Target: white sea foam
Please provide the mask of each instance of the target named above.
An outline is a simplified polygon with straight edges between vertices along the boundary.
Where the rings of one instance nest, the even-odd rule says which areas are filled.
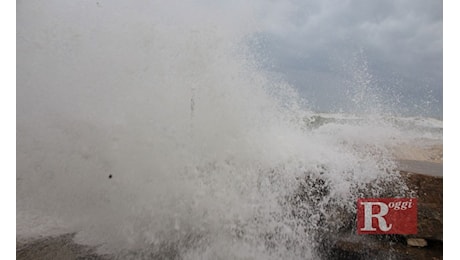
[[[134,8],[125,1],[93,2],[34,1],[18,3],[18,20],[17,217],[18,236],[33,236],[78,231],[76,239],[81,243],[100,246],[100,250],[123,258],[162,257],[192,259],[281,259],[314,258],[320,235],[330,227],[328,206],[338,205],[352,212],[360,185],[390,175],[395,166],[386,144],[411,136],[391,120],[357,117],[344,119],[331,116],[334,120],[308,127],[306,123],[314,113],[303,108],[295,90],[283,82],[270,80],[248,50],[246,42],[257,29],[249,6],[245,11],[231,10],[231,15],[239,15],[237,21],[211,4],[141,2]],[[299,201],[298,192],[309,194],[314,201]]]

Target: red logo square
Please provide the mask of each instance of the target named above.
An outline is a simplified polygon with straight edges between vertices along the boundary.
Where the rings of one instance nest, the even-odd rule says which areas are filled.
[[[417,234],[417,198],[362,198],[357,200],[357,234]]]

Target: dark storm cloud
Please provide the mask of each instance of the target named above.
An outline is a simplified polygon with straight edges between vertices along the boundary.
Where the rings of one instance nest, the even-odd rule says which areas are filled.
[[[304,1],[274,2],[263,9],[264,28],[263,32],[266,40],[266,50],[273,59],[275,70],[284,74],[285,78],[297,86],[321,111],[344,106],[347,101],[343,97],[357,69],[365,64],[372,84],[389,98],[397,94],[402,100],[400,106],[403,112],[421,113],[440,116],[442,112],[442,1],[434,0],[392,1],[377,1],[352,0],[348,1]]]

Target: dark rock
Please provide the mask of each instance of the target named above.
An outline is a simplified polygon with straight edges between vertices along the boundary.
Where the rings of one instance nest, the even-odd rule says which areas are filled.
[[[28,259],[41,260],[57,259],[66,260],[83,259],[104,260],[111,259],[110,257],[103,255],[98,255],[93,248],[77,244],[73,240],[74,234],[65,234],[58,236],[46,237],[30,240],[19,240],[16,244],[16,259],[30,260]]]
[[[337,230],[340,232],[325,235],[319,250],[321,255],[325,259],[437,259],[442,259],[443,251],[443,216],[442,212],[443,206],[443,187],[442,168],[435,165],[430,165],[430,170],[437,171],[430,175],[417,173],[409,167],[399,173],[399,182],[378,183],[377,186],[383,187],[379,197],[414,197],[418,199],[418,233],[414,235],[357,235],[356,230],[356,212],[343,212],[339,214],[340,218],[346,218],[346,220],[340,220],[341,223],[350,223]],[[369,184],[366,188],[367,191],[362,191],[362,197],[376,197],[372,195],[373,184]],[[407,193],[401,193],[402,182],[408,188]],[[412,166],[425,166],[413,162]],[[416,168],[419,173],[423,167]]]
[[[401,172],[401,176],[405,179],[407,186],[414,191],[418,200],[418,231],[416,235],[411,235],[407,237],[423,238],[442,241],[443,239],[443,183],[443,178],[438,176],[432,176],[408,172]]]
[[[422,248],[418,247],[413,247],[407,246],[401,236],[379,235],[367,235],[365,236],[353,234],[343,235],[336,240],[327,255],[324,255],[324,259],[389,259],[418,259],[423,260],[442,259],[442,242],[438,241],[427,241],[427,246]]]

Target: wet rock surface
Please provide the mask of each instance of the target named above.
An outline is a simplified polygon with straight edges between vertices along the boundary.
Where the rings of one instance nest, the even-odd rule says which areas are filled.
[[[430,163],[428,170],[429,174],[421,174],[427,163],[421,161],[419,165],[416,161],[412,161],[399,171],[402,178],[418,200],[418,232],[414,235],[356,235],[356,227],[350,228],[344,232],[331,236],[323,242],[323,247],[322,254],[325,259],[428,259],[433,260],[438,259],[442,259],[443,253],[443,217],[442,213],[443,205],[443,188],[442,165],[434,165]],[[396,193],[398,191],[392,191],[389,185],[387,194]],[[410,167],[414,165],[418,167]]]
[[[324,259],[392,259],[428,259],[433,260],[438,259],[442,259],[442,242],[434,240],[427,240],[427,245],[424,247],[415,247],[407,245],[406,241],[403,236],[377,235],[363,237],[353,234],[349,234],[351,235],[339,237],[327,254]]]
[[[81,260],[85,259],[92,260],[105,260],[110,259],[109,257],[96,254],[93,248],[80,245],[73,241],[74,234],[64,234],[64,235],[40,238],[29,240],[19,240],[16,244],[16,259],[21,260],[31,259],[38,260],[50,260],[54,259],[65,260]]]
[[[418,233],[414,235],[356,235],[356,212],[350,212],[344,209],[333,210],[318,220],[319,224],[332,221],[336,228],[333,233],[325,231],[322,235],[317,238],[319,242],[317,253],[324,259],[442,259],[443,253],[443,225],[442,221],[443,195],[442,165],[429,164],[429,170],[425,161],[418,164],[414,160],[400,169],[401,179],[412,193],[414,197],[418,198]],[[16,255],[17,259],[98,259],[115,259],[110,256],[97,254],[94,248],[83,246],[73,242],[74,234],[66,234],[59,236],[47,237],[30,240],[17,240]],[[311,179],[307,178],[302,184],[301,194],[297,194],[300,200],[306,201],[312,205],[317,204],[322,197],[329,192],[326,183],[320,179]],[[401,196],[398,186],[391,183],[379,183],[385,190],[381,197],[396,197]],[[161,255],[171,259],[180,257],[162,251]],[[163,259],[156,254],[153,258],[142,257],[144,259]],[[130,259],[138,259],[140,255],[130,255]],[[425,167],[430,174],[420,174]],[[308,214],[297,217],[308,220]],[[168,249],[167,252],[176,252]]]

